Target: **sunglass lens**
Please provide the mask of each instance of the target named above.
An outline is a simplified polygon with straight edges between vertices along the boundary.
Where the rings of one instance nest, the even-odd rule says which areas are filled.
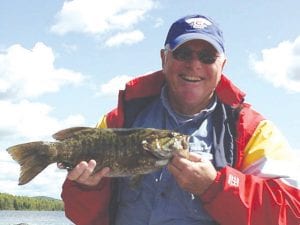
[[[188,48],[178,48],[172,52],[173,56],[176,60],[183,61],[190,61],[193,57],[193,50],[192,50]],[[197,53],[197,56],[198,60],[205,64],[211,64],[215,62],[217,57],[212,53],[205,51],[201,51]]]
[[[212,53],[204,52],[199,52],[198,54],[198,58],[202,63],[207,64],[211,64],[215,62],[217,57],[216,56],[211,54]]]
[[[193,54],[191,50],[187,48],[179,48],[175,50],[172,53],[174,58],[180,61],[188,61],[192,59],[192,54]]]

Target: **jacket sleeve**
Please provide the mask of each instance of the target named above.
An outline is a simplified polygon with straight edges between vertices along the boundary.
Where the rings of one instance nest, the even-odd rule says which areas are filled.
[[[62,190],[61,196],[64,203],[64,208],[66,216],[77,225],[109,225],[109,205],[111,197],[111,178],[103,178],[100,182],[96,187],[90,187],[79,184],[76,182],[66,179],[63,185]],[[100,127],[103,128],[107,127],[105,115],[99,122],[96,127]]]
[[[285,140],[278,130],[268,121],[262,121],[257,128],[247,145],[244,151],[244,159],[241,168],[237,169],[230,167],[226,167],[219,171],[217,177],[214,182],[210,187],[201,197],[204,206],[211,216],[222,225],[238,225],[242,224],[249,225],[296,225],[300,224],[300,192],[299,187],[300,183],[299,174],[299,161],[292,157],[292,153]]]
[[[92,188],[84,186],[72,181],[66,179],[63,185],[62,192],[61,196],[64,202],[65,213],[67,217],[77,225],[109,225],[109,213],[110,191],[110,178],[103,178],[98,186]]]

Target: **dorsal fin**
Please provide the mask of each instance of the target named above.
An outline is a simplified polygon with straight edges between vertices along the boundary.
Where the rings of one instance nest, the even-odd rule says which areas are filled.
[[[75,133],[79,131],[87,129],[92,129],[89,127],[72,127],[70,128],[64,129],[59,131],[51,136],[53,137],[53,138],[60,141],[64,140],[73,136],[74,134]]]

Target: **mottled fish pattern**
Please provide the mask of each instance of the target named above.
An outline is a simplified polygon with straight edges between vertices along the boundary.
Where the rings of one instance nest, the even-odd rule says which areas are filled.
[[[111,169],[108,176],[114,177],[133,176],[149,173],[157,170],[167,164],[175,152],[185,156],[188,154],[188,142],[189,136],[172,131],[148,128],[118,129],[107,129],[84,127],[73,127],[57,132],[52,136],[57,141],[49,142],[39,141],[20,144],[11,147],[7,149],[12,158],[20,164],[21,170],[19,181],[19,185],[27,184],[30,181],[50,164],[55,163],[66,169],[71,169],[82,161],[96,160],[97,164],[95,172],[99,171],[101,168],[108,167]]]

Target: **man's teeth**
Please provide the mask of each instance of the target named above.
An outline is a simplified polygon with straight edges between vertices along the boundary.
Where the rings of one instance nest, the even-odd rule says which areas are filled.
[[[202,79],[198,77],[188,76],[180,75],[180,77],[186,81],[193,82],[201,81]]]

